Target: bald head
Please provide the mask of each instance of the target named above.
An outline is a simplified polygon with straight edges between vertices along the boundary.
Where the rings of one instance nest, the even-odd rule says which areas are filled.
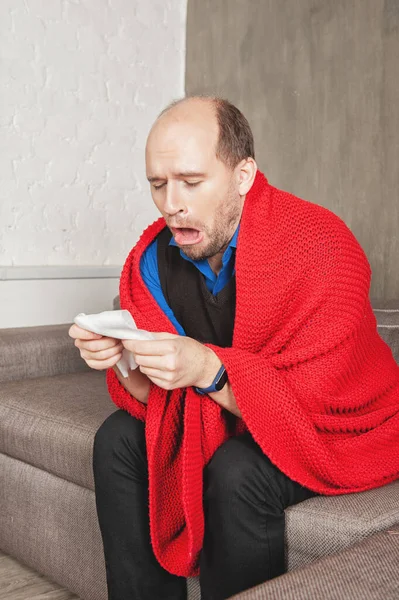
[[[208,108],[210,112],[206,113],[208,117],[213,114],[216,120],[217,118],[217,106],[218,100],[216,97],[206,96],[190,96],[173,101],[162,110],[157,119],[156,122],[164,116],[177,111],[188,112],[204,109],[205,113]]]
[[[215,155],[219,136],[219,127],[215,103],[210,99],[195,97],[181,100],[166,108],[159,116],[152,127],[147,140],[146,151],[146,158],[153,152],[166,152],[178,144],[184,148],[183,152],[189,152],[193,143],[198,144],[208,152],[213,151]]]
[[[190,120],[195,119],[200,126],[213,128],[216,120],[217,138],[215,148],[216,158],[222,161],[232,169],[242,160],[250,157],[255,159],[253,135],[248,121],[238,108],[225,99],[212,96],[192,96],[173,101],[162,111],[151,129],[150,135],[165,117]]]

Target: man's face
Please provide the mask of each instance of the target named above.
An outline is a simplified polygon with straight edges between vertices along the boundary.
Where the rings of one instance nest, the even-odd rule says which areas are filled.
[[[149,136],[146,151],[146,168],[153,200],[171,230],[177,244],[191,259],[198,260],[211,257],[224,250],[231,238],[238,224],[242,210],[242,200],[240,196],[233,171],[216,158],[215,151],[218,135],[218,128],[216,118],[212,113],[204,119],[200,116],[192,118],[172,118],[167,114],[156,124]]]

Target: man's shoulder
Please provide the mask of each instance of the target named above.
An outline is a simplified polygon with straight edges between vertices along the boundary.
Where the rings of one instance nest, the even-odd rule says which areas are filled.
[[[289,192],[272,187],[272,211],[275,225],[280,235],[284,236],[286,242],[290,247],[294,245],[298,250],[303,249],[307,255],[316,258],[321,255],[329,254],[332,260],[347,253],[365,254],[359,242],[350,228],[341,217],[325,206],[309,200],[304,199]]]
[[[298,227],[306,218],[307,227],[305,231],[328,230],[332,229],[346,233],[350,231],[349,227],[341,217],[330,209],[323,205],[311,200],[305,199],[290,192],[271,186],[272,195],[274,199],[273,205],[275,209],[286,215],[288,214]]]
[[[331,215],[337,218],[336,214],[325,206],[316,202],[316,201],[307,199],[295,194],[292,192],[272,186],[270,186],[272,196],[276,202],[279,199],[278,206],[290,205],[301,211],[305,211],[319,213],[324,215],[327,217]]]

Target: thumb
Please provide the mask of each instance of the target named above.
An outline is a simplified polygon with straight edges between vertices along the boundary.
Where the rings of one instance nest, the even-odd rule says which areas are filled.
[[[92,340],[94,340],[101,339],[103,336],[87,330],[83,329],[77,325],[76,324],[72,324],[68,332],[69,336],[75,339]]]
[[[154,335],[154,339],[159,340],[172,339],[180,337],[180,336],[166,332],[150,332],[153,337]]]

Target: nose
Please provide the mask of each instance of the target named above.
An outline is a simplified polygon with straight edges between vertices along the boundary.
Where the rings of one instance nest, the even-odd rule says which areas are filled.
[[[164,211],[168,216],[172,216],[178,213],[184,213],[186,209],[183,199],[180,192],[178,182],[176,182],[169,180],[166,186],[166,191],[164,199]]]

